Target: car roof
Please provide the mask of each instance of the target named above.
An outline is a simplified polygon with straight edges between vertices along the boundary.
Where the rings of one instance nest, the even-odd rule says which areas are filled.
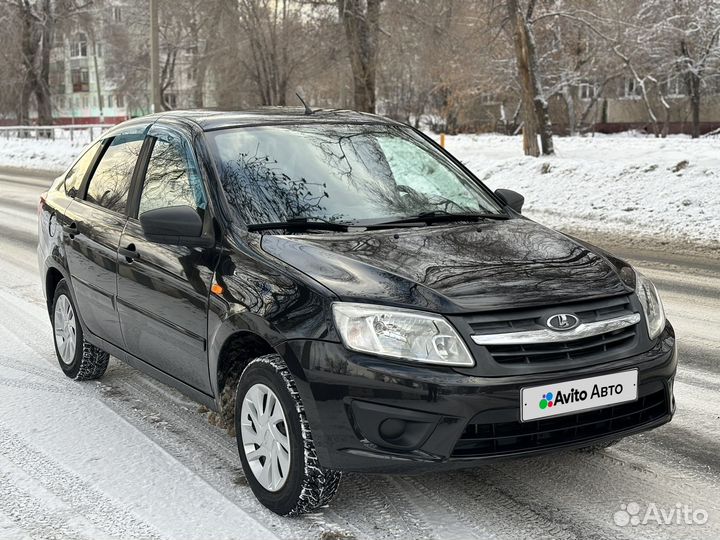
[[[399,124],[393,120],[377,115],[348,110],[334,109],[314,109],[311,115],[306,114],[303,107],[263,107],[254,110],[232,111],[205,109],[177,110],[148,115],[130,120],[119,124],[105,134],[108,135],[131,128],[141,128],[160,120],[169,120],[194,125],[205,131],[256,125],[274,125],[328,123],[374,123]]]

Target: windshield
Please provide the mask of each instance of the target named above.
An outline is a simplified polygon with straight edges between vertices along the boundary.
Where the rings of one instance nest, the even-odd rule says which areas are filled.
[[[228,201],[248,224],[280,222],[298,218],[360,225],[410,217],[426,212],[461,213],[501,213],[501,209],[477,183],[410,128],[381,124],[315,124],[311,125],[272,126],[219,130],[208,134]]]

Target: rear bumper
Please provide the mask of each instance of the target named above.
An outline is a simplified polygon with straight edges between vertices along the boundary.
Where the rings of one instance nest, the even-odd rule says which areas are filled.
[[[657,344],[646,353],[604,364],[559,372],[507,377],[481,377],[462,374],[447,368],[433,368],[387,360],[351,352],[338,343],[300,340],[284,342],[280,352],[300,367],[295,377],[306,411],[321,464],[325,467],[347,471],[408,473],[473,466],[483,461],[533,455],[564,449],[580,448],[652,429],[670,421],[674,413],[673,382],[678,362],[674,334],[669,323]],[[520,389],[525,387],[612,373],[632,368],[638,368],[638,401],[577,414],[525,423],[520,422]]]

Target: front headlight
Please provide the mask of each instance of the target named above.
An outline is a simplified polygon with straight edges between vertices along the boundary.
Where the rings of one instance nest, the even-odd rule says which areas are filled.
[[[474,361],[462,339],[451,325],[441,316],[424,312],[366,304],[337,302],[332,305],[333,314],[336,327],[345,346],[352,350],[435,365],[470,367],[474,365]]]
[[[636,271],[636,293],[641,303],[647,324],[648,331],[650,339],[655,339],[662,331],[665,325],[665,317],[663,305],[659,295],[655,287],[651,281],[640,272]]]

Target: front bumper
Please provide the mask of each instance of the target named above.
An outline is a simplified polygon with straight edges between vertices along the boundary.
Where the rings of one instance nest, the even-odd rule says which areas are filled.
[[[462,374],[450,369],[393,361],[352,352],[335,342],[296,340],[285,342],[280,351],[291,365],[299,366],[295,375],[321,464],[332,469],[362,472],[411,472],[468,467],[485,460],[534,455],[560,449],[580,448],[651,429],[670,421],[674,412],[673,381],[677,365],[677,354],[673,329],[669,323],[651,351],[602,364],[557,372],[505,377],[485,377]],[[524,423],[520,421],[520,388],[623,371],[630,368],[638,368],[638,401],[592,411]]]

